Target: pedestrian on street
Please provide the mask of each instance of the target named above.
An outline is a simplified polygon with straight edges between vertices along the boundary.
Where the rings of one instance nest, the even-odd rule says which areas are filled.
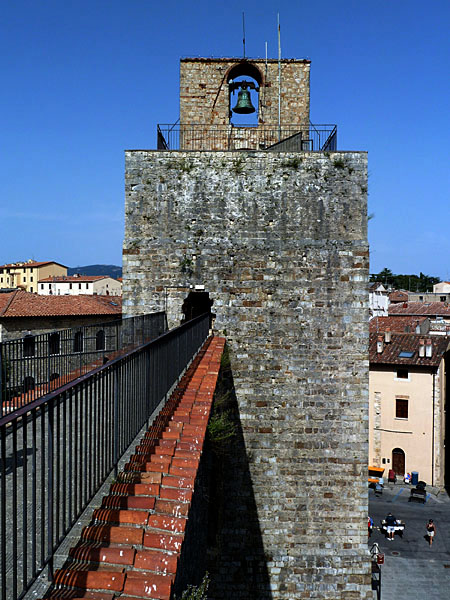
[[[398,523],[397,519],[389,512],[385,519],[387,536],[387,540],[394,541],[395,529]]]
[[[432,519],[431,519],[427,522],[426,527],[429,545],[431,548],[433,541],[433,540],[436,530],[434,523]]]
[[[374,524],[373,520],[369,515],[368,518],[368,537],[370,538],[372,534],[373,528],[373,524]]]

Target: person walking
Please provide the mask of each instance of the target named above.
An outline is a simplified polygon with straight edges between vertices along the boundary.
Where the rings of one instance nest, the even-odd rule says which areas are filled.
[[[434,523],[432,519],[429,519],[429,520],[426,525],[427,534],[428,538],[429,545],[431,548],[433,541],[433,540],[436,530]]]
[[[387,536],[390,541],[393,541],[394,539],[395,532],[395,528],[398,523],[397,524],[397,519],[389,512],[385,519]]]

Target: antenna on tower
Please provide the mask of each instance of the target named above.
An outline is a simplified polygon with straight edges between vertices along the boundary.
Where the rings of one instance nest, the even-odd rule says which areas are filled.
[[[243,58],[246,58],[245,39],[245,14],[243,11],[242,16],[243,34]]]
[[[277,12],[278,46],[278,134],[279,142],[281,139],[281,44],[280,21],[280,16]]]

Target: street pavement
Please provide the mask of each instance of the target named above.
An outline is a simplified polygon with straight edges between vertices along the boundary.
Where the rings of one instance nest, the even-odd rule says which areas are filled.
[[[381,497],[376,497],[373,490],[369,489],[369,515],[374,519],[374,531],[369,541],[369,550],[374,542],[378,543],[381,552],[385,554],[385,563],[382,567],[381,590],[381,600],[400,600],[404,598],[410,600],[450,600],[450,498],[445,492],[438,493],[435,489],[427,494],[427,502],[424,504],[409,500],[411,486],[401,483],[387,484]],[[396,535],[393,542],[388,541],[379,530],[380,522],[389,512],[407,524],[402,538]],[[426,522],[432,518],[436,527],[436,534],[431,548],[426,538]]]

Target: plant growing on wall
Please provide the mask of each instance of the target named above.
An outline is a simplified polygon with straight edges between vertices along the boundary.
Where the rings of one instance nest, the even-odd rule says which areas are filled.
[[[209,585],[209,577],[207,572],[199,586],[188,585],[187,589],[182,593],[180,600],[207,600],[207,593]]]
[[[180,261],[180,269],[182,273],[187,275],[190,276],[193,274],[193,267],[194,265],[192,259],[188,258],[186,253]]]

